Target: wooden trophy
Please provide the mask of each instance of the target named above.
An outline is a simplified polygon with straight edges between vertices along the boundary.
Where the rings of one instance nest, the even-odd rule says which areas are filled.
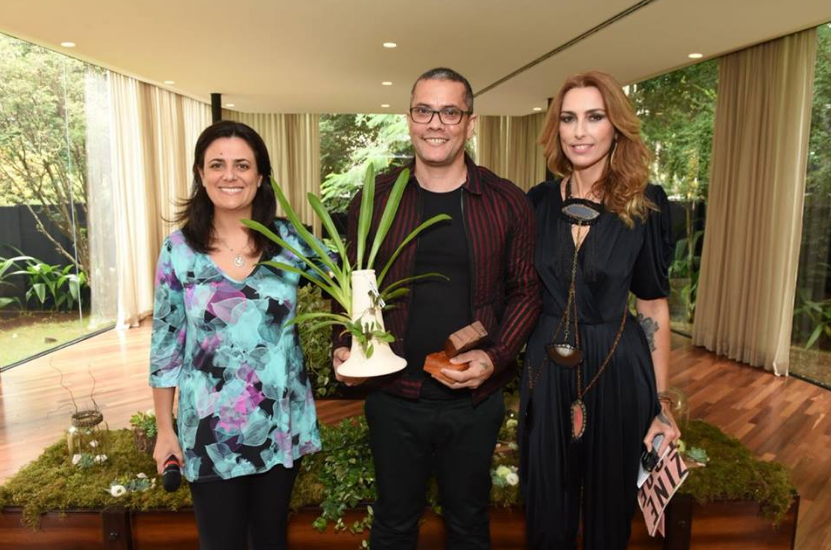
[[[468,369],[468,364],[451,364],[450,359],[462,353],[478,347],[486,340],[488,333],[480,321],[475,322],[453,333],[446,341],[442,351],[430,354],[425,358],[424,369],[436,378],[451,383],[456,382],[441,373],[441,369],[450,369],[459,371]]]

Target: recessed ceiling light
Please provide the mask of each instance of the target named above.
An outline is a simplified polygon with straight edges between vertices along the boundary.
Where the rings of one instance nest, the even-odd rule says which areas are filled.
[[[540,107],[535,107],[534,106],[533,111],[542,111],[542,108]]]
[[[230,108],[231,107],[235,107],[235,104],[233,103],[226,103],[226,105],[225,106]]]
[[[384,86],[392,86],[393,83],[390,81],[383,81],[381,84]]]
[[[175,83],[175,81],[171,80],[166,80],[165,79],[164,84],[169,85],[174,85]]]
[[[703,54],[699,53],[690,53],[689,55],[688,53],[688,58],[693,59],[699,59],[703,57]]]
[[[397,47],[397,44],[393,42],[387,42],[383,43],[383,45],[384,48],[392,49]]]
[[[384,108],[388,108],[391,106],[388,104],[381,104],[381,107]]]
[[[67,48],[72,48],[76,46],[77,45],[73,42],[69,41],[65,41],[60,43],[61,46]]]

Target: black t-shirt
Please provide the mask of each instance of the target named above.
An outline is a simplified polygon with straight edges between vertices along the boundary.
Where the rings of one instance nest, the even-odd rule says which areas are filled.
[[[423,189],[419,189],[424,221],[438,214],[448,214],[453,219],[432,226],[419,235],[415,258],[415,275],[433,272],[445,275],[450,280],[434,277],[414,283],[408,324],[404,339],[404,352],[407,363],[405,375],[410,378],[424,378],[420,397],[436,399],[449,399],[469,397],[469,389],[452,390],[434,379],[423,368],[425,355],[442,350],[450,334],[471,323],[470,274],[469,250],[462,215],[462,187],[450,192],[440,194]]]

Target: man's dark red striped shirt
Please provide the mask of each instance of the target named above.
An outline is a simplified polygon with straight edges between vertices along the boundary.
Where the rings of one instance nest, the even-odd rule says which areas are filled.
[[[525,194],[512,183],[477,165],[466,155],[468,178],[463,187],[463,213],[472,263],[471,317],[483,323],[490,336],[490,344],[482,350],[490,356],[496,371],[482,386],[472,392],[477,402],[505,384],[515,374],[517,354],[535,324],[541,305],[539,281],[533,263],[536,230],[533,210]],[[405,190],[395,219],[375,261],[375,268],[378,273],[406,236],[423,222],[419,186],[412,174]],[[408,322],[409,298],[405,297],[395,302],[396,307],[384,313],[386,328],[397,338],[391,347],[399,355],[403,355],[403,339]],[[367,246],[371,246],[374,234],[394,183],[403,167],[377,177],[371,230]],[[403,377],[401,372],[377,379],[377,384],[386,391],[409,398],[419,398],[422,381]],[[401,252],[383,282],[384,286],[413,274],[417,243],[414,239]],[[361,200],[360,192],[350,204],[348,220],[349,257],[354,261],[358,214]],[[338,336],[338,330],[335,337],[335,347],[350,345],[348,336]]]

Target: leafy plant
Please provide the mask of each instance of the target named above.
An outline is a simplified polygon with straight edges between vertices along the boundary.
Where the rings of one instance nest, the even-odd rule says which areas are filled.
[[[66,261],[79,262],[82,270],[89,273],[89,243],[86,228],[77,226],[74,220],[86,219],[88,195],[86,85],[92,75],[102,75],[102,70],[66,56],[15,38],[0,34],[0,159],[0,204],[22,205],[34,221],[38,231]]]
[[[801,315],[807,316],[810,320],[813,328],[811,334],[805,344],[805,349],[810,349],[818,342],[821,335],[825,334],[827,338],[831,339],[831,298],[818,301],[812,300],[809,289],[799,289],[798,297],[801,304],[794,312],[794,317]]]
[[[321,198],[328,211],[336,213],[345,213],[351,200],[361,188],[367,168],[371,165],[376,172],[386,169],[397,160],[412,157],[412,147],[405,115],[378,114],[374,115],[362,115],[335,115],[321,118],[321,171],[325,176],[321,186]]]
[[[686,284],[681,288],[681,298],[686,305],[687,313],[687,320],[691,322],[694,317],[701,262],[701,256],[697,253],[699,241],[704,234],[704,230],[693,231],[691,237],[680,238],[676,243],[673,260],[669,269],[669,278],[687,280]]]
[[[641,121],[642,135],[653,156],[651,180],[659,183],[672,195],[695,201],[706,198],[708,191],[719,65],[719,61],[715,59],[685,67],[632,85],[629,95]]]
[[[356,261],[353,265],[349,259],[346,246],[340,237],[330,216],[317,196],[309,192],[308,201],[330,235],[340,262],[336,263],[316,238],[306,229],[289,203],[276,181],[272,178],[271,183],[280,205],[298,234],[314,252],[319,263],[303,254],[262,224],[252,220],[242,220],[244,225],[262,234],[296,256],[316,274],[310,276],[305,270],[281,262],[267,261],[263,263],[278,269],[298,274],[323,290],[343,308],[345,314],[322,312],[309,312],[296,316],[289,324],[313,322],[308,329],[313,330],[334,326],[343,326],[362,346],[368,358],[373,352],[371,341],[391,341],[392,335],[379,329],[374,323],[365,323],[352,312],[352,295],[351,276],[353,271],[373,269],[377,255],[394,219],[409,178],[409,170],[403,170],[394,184],[378,225],[371,248],[366,248],[373,214],[375,186],[375,170],[371,164],[366,171],[357,229]],[[377,294],[371,294],[373,304],[369,313],[373,314],[389,302],[406,295],[409,291],[406,285],[414,281],[430,277],[445,277],[437,273],[428,273],[402,279],[389,285]],[[450,217],[444,214],[435,216],[423,222],[403,240],[377,276],[377,284],[380,289],[386,275],[402,250],[423,230]]]
[[[131,416],[130,421],[130,425],[135,429],[143,431],[150,438],[157,436],[157,427],[155,415],[151,409],[145,412],[140,411]]]
[[[322,446],[326,450],[318,480],[323,486],[324,500],[320,503],[322,513],[312,526],[319,531],[324,531],[330,522],[334,522],[335,529],[342,530],[347,528],[343,521],[344,511],[350,508],[355,508],[364,503],[373,501],[375,497],[373,457],[369,446],[369,433],[365,418],[362,416],[344,420],[330,430],[322,430]],[[368,505],[368,515],[348,528],[354,533],[361,532],[371,525],[372,509]]]
[[[27,256],[25,269],[14,272],[12,275],[28,275],[29,288],[26,293],[26,302],[35,298],[42,307],[51,299],[52,310],[59,310],[63,307],[69,311],[74,307],[75,302],[79,301],[82,288],[88,286],[87,277],[83,271],[78,274],[72,272],[76,266],[70,265],[62,267],[58,265],[51,265]]]
[[[4,258],[0,257],[0,287],[4,286],[12,287],[15,286],[7,281],[12,276],[21,274],[18,268],[17,262],[33,260],[35,259],[29,256],[22,255],[10,258]],[[19,308],[21,305],[20,300],[16,297],[0,297],[0,309],[1,309],[15,302]],[[17,271],[9,272],[10,269],[17,269]]]
[[[297,327],[305,362],[305,366],[316,398],[328,397],[336,393],[337,386],[334,382],[331,355],[332,342],[330,334],[324,331],[309,330],[309,324],[301,324]],[[320,288],[312,285],[306,285],[298,290],[297,314],[301,315],[311,312],[330,311],[329,300],[322,297]]]

